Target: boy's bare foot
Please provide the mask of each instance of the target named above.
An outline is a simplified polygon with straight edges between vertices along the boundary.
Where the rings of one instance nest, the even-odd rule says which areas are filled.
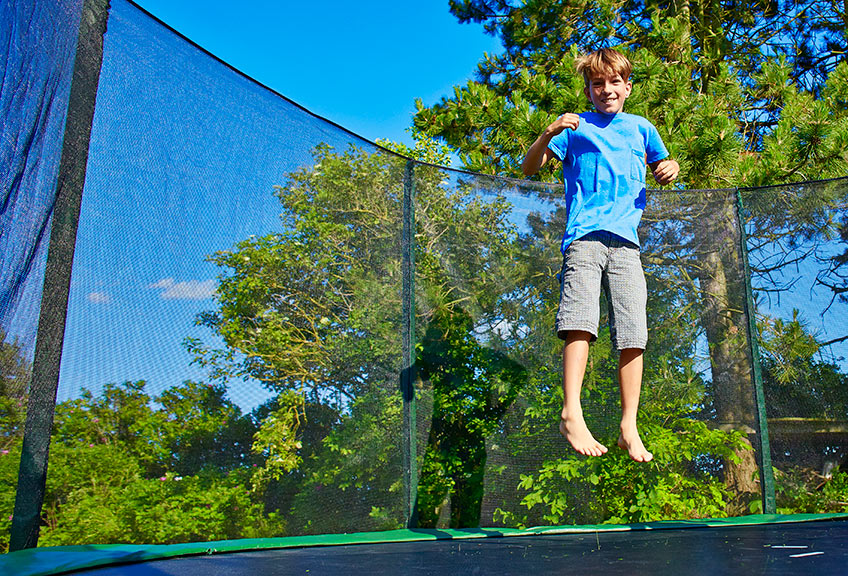
[[[653,455],[645,447],[638,432],[635,428],[631,431],[622,430],[617,443],[620,448],[627,451],[632,460],[639,462],[648,462],[653,459]]]
[[[608,449],[594,438],[582,418],[578,420],[561,418],[559,426],[559,431],[568,441],[577,452],[589,456],[600,456],[606,453]]]

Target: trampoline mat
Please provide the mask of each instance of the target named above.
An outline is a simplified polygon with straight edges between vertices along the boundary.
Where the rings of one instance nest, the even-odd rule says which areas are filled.
[[[491,538],[309,547],[238,552],[216,555],[183,557],[87,570],[75,573],[96,576],[179,575],[183,576],[300,575],[316,576],[350,574],[368,576],[436,574],[491,574],[528,576],[574,574],[603,574],[608,575],[663,574],[843,574],[848,573],[848,522],[836,520],[798,523],[654,530],[607,531]]]

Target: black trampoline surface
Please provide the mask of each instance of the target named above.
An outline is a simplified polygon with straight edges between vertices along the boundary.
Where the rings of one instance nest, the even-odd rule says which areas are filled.
[[[488,574],[529,576],[575,574],[630,575],[651,574],[724,574],[815,575],[848,574],[848,520],[829,520],[811,522],[654,530],[610,531],[468,539],[328,546],[249,551],[175,558],[79,571],[73,574],[100,576],[180,575],[185,576],[301,575],[316,576],[354,574],[373,576],[399,575]]]

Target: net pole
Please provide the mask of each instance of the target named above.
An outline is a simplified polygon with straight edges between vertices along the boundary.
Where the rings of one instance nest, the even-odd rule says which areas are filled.
[[[406,164],[404,175],[402,248],[402,352],[401,389],[403,401],[403,467],[405,499],[406,528],[415,528],[417,524],[417,492],[419,472],[417,458],[417,403],[415,391],[415,303],[414,276],[415,272],[414,257],[415,242],[414,185],[414,160],[409,160]]]
[[[741,193],[737,187],[736,193],[737,207],[737,220],[739,228],[740,248],[743,267],[743,275],[745,287],[745,313],[747,317],[747,328],[756,406],[757,431],[760,439],[760,455],[759,462],[762,493],[762,509],[765,514],[776,514],[775,484],[771,456],[767,417],[765,403],[761,364],[758,342],[758,333],[756,328],[755,309],[751,279],[751,270],[748,259],[747,240],[744,219],[744,207]]]
[[[57,183],[35,349],[13,517],[10,536],[10,551],[37,547],[41,510],[45,495],[49,448],[58,385],[72,266],[98,84],[103,54],[103,42],[108,18],[109,0],[85,0],[83,4]]]

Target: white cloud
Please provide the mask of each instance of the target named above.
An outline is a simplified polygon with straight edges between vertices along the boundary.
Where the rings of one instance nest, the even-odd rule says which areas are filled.
[[[87,300],[92,303],[99,304],[111,302],[111,298],[109,294],[105,292],[92,292],[87,295]]]
[[[161,290],[160,298],[167,300],[175,299],[188,300],[200,300],[210,298],[214,295],[216,288],[216,281],[211,279],[202,281],[194,280],[177,282],[172,278],[167,278],[150,285],[149,288]]]

